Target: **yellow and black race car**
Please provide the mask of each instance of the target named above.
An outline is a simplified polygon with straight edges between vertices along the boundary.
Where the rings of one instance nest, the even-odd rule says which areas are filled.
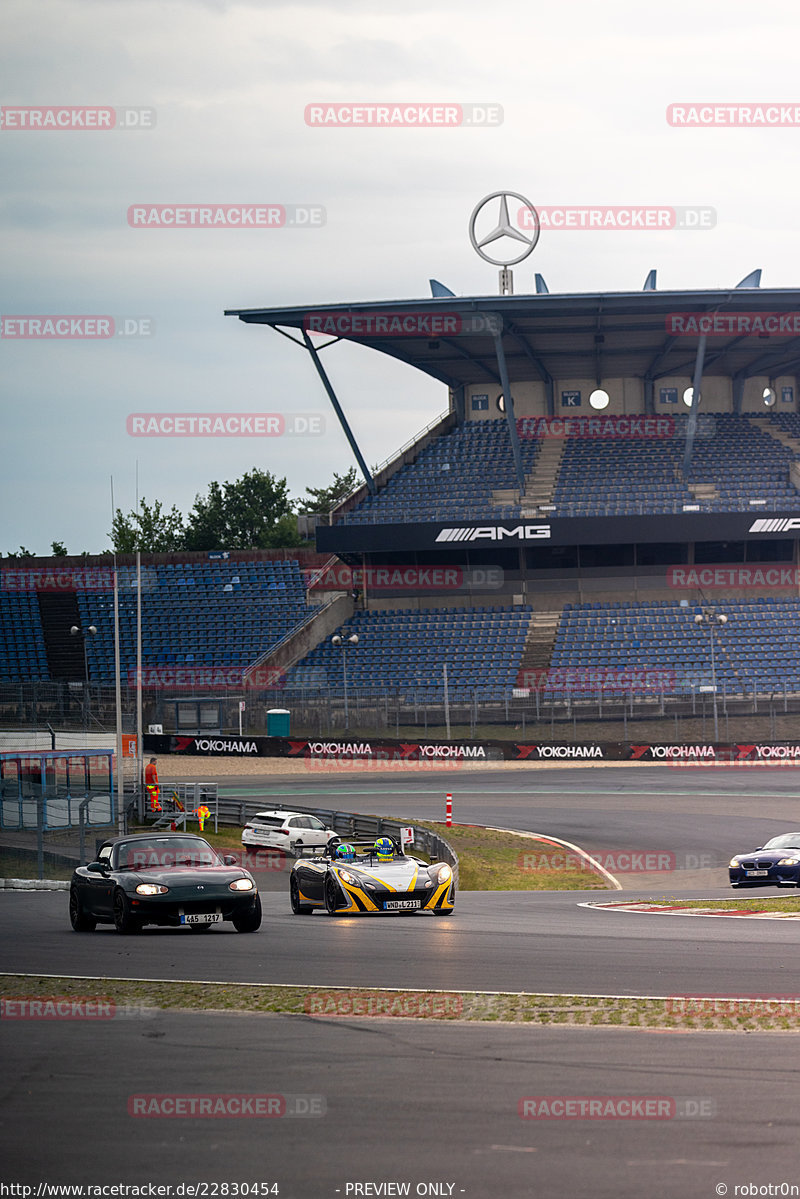
[[[455,883],[451,867],[445,862],[426,863],[406,853],[397,841],[385,836],[371,841],[332,842],[313,856],[300,856],[293,865],[290,877],[290,902],[294,915],[309,915],[317,908],[324,908],[328,915],[426,911],[438,916],[453,914],[455,899]]]

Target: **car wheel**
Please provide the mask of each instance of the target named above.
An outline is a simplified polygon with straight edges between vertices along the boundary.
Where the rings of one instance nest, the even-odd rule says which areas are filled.
[[[141,932],[142,923],[132,915],[130,901],[121,889],[115,891],[113,902],[113,914],[115,927],[118,933],[125,935],[135,935]]]
[[[332,878],[328,877],[325,883],[324,893],[325,907],[328,915],[333,916],[337,914],[338,894],[336,886]]]
[[[257,895],[252,907],[236,915],[232,918],[232,922],[237,932],[242,933],[252,933],[258,930],[261,924],[262,918],[262,910],[260,896]]]
[[[69,912],[71,924],[74,931],[79,932],[90,932],[95,930],[97,921],[84,913],[77,891],[74,887],[70,889],[69,906]]]
[[[308,915],[312,914],[313,910],[311,906],[301,903],[299,885],[296,878],[292,877],[290,880],[290,902],[292,911],[294,915]]]

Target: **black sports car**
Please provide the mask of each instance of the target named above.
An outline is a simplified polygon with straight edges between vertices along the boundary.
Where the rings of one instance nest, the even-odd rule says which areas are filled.
[[[789,885],[800,886],[800,832],[789,832],[772,838],[761,848],[733,857],[729,864],[729,878],[732,886],[748,884]]]
[[[439,916],[452,914],[455,902],[455,883],[451,867],[445,862],[427,863],[404,852],[403,847],[391,838],[381,838],[377,841],[356,841],[350,845],[338,844],[338,838],[319,851],[304,850],[295,862],[290,875],[290,903],[294,915],[310,914],[317,908],[325,909],[329,915],[427,911]]]
[[[221,857],[207,841],[193,834],[143,834],[111,838],[102,843],[97,860],[76,869],[71,880],[69,906],[72,928],[77,932],[92,932],[98,923],[114,924],[120,934],[136,934],[147,924],[177,927],[185,925],[196,931],[207,931],[212,924],[230,920],[238,932],[254,932],[261,926],[261,904],[255,880],[249,872],[235,865],[234,856]]]

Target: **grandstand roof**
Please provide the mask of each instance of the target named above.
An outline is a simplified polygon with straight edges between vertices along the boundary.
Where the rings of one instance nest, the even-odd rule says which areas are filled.
[[[752,376],[794,373],[800,368],[800,289],[739,288],[721,290],[622,292],[462,297],[225,310],[245,323],[268,325],[297,341],[291,330],[329,333],[331,341],[348,340],[371,347],[419,369],[453,388],[463,384],[500,383],[492,333],[478,317],[494,314],[502,318],[503,341],[510,381],[532,379],[640,377],[654,379],[692,373],[701,325],[697,318],[716,315],[707,344],[704,374]]]

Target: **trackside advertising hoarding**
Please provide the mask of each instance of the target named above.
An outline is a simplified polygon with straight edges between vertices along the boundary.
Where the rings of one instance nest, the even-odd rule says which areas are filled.
[[[364,738],[354,733],[345,738],[295,739],[291,738],[213,734],[144,735],[144,754],[177,754],[213,757],[279,757],[318,761],[429,762],[460,764],[469,762],[490,764],[497,761],[538,762],[562,762],[623,761],[688,766],[765,767],[800,766],[800,742],[712,743],[547,742],[543,741],[517,742],[496,740],[478,741],[409,741]]]

